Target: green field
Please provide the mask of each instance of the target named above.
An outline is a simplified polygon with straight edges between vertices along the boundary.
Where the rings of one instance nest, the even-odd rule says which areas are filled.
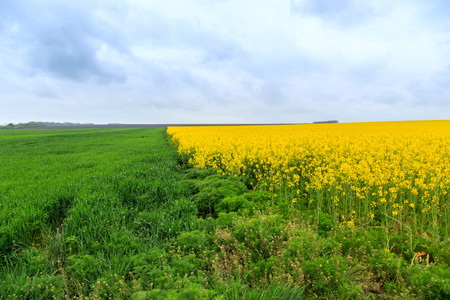
[[[165,247],[166,240],[186,230],[193,230],[198,226],[196,216],[191,213],[193,204],[186,198],[186,190],[181,181],[176,152],[166,141],[163,129],[116,129],[86,130],[5,130],[0,132],[0,298],[10,297],[36,299],[69,296],[95,295],[95,291],[103,288],[95,285],[99,280],[109,282],[113,285],[128,284],[135,278],[130,274],[136,267],[137,255]],[[131,285],[123,289],[125,299],[132,289]]]
[[[179,157],[163,129],[53,129],[49,130],[0,130],[0,299],[325,299],[447,299],[450,295],[450,252],[448,243],[434,244],[425,239],[413,242],[425,245],[428,257],[407,256],[408,235],[396,235],[393,240],[398,252],[387,252],[383,250],[384,229],[367,230],[334,228],[331,216],[310,211],[305,206],[294,210],[291,199],[276,196],[266,191],[252,190],[250,178],[219,176],[216,170],[198,170],[187,167],[186,158]]]

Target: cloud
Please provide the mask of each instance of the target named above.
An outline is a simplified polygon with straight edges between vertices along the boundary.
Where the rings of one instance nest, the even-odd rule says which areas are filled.
[[[307,122],[325,119],[348,121],[406,119],[426,112],[430,118],[441,115],[440,107],[445,112],[450,78],[450,23],[446,13],[448,5],[444,0],[427,1],[411,0],[362,2],[354,0],[333,1],[327,0],[258,1],[254,0],[194,1],[111,1],[101,0],[92,2],[54,1],[15,1],[3,0],[0,15],[0,104],[8,108],[8,112],[0,112],[0,118],[22,121],[44,119],[36,116],[41,110],[46,119],[54,114],[66,121],[115,122]],[[28,109],[6,104],[6,99],[12,99]]]
[[[342,0],[338,1],[328,0],[291,0],[291,14],[297,14],[304,17],[312,17],[321,19],[322,21],[331,23],[334,25],[338,25],[343,28],[356,26],[366,22],[375,16],[377,11],[377,4],[375,3],[365,2],[353,0]]]
[[[291,0],[291,11],[296,12],[303,12],[315,15],[331,16],[335,16],[341,14],[347,10],[351,4],[350,0],[335,1],[331,0]]]
[[[25,49],[26,55],[25,59],[37,74],[45,74],[58,78],[77,81],[84,81],[91,78],[101,83],[122,82],[127,78],[113,62],[101,61],[96,55],[102,44],[109,44],[108,35],[103,32],[100,25],[89,10],[65,1],[55,3],[51,2],[42,3],[33,1],[27,5],[9,5],[5,8],[10,10],[4,13],[10,16],[8,22],[4,27],[15,28],[16,46]]]

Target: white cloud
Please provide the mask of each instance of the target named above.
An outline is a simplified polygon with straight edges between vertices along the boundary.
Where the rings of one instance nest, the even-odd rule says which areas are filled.
[[[89,2],[49,1],[44,5],[37,1],[6,1],[0,16],[0,104],[8,109],[0,111],[0,123],[34,120],[147,123],[218,122],[309,122],[324,119],[348,121],[442,118],[450,109],[447,103],[450,75],[450,22],[443,11],[450,7],[445,1],[381,1],[363,2],[355,0],[337,1],[326,0],[214,1],[130,1]]]

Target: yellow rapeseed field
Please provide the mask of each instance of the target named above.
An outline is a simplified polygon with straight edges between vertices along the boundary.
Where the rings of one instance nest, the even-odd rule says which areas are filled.
[[[180,154],[190,158],[189,163],[198,168],[217,168],[219,173],[231,175],[248,177],[256,190],[267,190],[273,192],[274,196],[284,198],[294,207],[303,207],[330,214],[340,226],[383,226],[387,228],[397,228],[415,235],[441,237],[449,235],[450,149],[450,121],[412,121],[408,122],[391,122],[257,126],[168,127],[168,132],[176,145]]]

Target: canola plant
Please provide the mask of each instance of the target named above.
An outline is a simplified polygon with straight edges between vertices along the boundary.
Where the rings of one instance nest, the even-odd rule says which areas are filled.
[[[249,178],[253,188],[271,191],[275,197],[285,198],[293,207],[310,209],[332,215],[339,227],[370,226],[383,226],[386,230],[396,228],[409,234],[440,239],[449,236],[450,211],[449,207],[450,177],[450,121],[411,121],[407,122],[392,122],[250,126],[169,127],[167,131],[183,157],[189,158],[188,163],[197,168],[216,168],[219,173],[234,176],[243,176]]]

